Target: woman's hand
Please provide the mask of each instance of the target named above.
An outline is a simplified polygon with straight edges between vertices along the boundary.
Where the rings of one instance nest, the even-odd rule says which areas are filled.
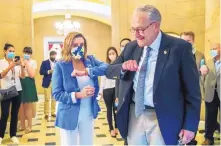
[[[95,89],[96,88],[89,86],[84,87],[81,91],[82,92],[77,92],[76,94],[76,98],[81,98],[79,99],[89,97],[94,95]]]
[[[14,68],[16,64],[14,63],[16,62],[13,61],[9,62],[9,67],[10,69]]]
[[[21,66],[24,67],[25,67],[24,59],[21,59]]]
[[[86,70],[82,71],[76,70],[74,70],[71,75],[71,76],[75,77],[76,76],[84,76],[88,75]]]

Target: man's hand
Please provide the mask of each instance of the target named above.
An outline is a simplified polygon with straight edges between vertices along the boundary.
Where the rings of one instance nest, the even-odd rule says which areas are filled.
[[[137,71],[138,69],[138,65],[136,60],[129,60],[125,62],[124,62],[122,66],[123,71]]]
[[[53,73],[53,70],[48,70],[48,73],[51,74]]]
[[[84,71],[74,70],[71,75],[74,76],[86,76],[87,75],[87,71],[86,70]]]
[[[190,142],[195,136],[195,133],[194,132],[182,129],[179,135],[180,138],[182,142],[182,144],[186,144]]]
[[[209,70],[207,66],[206,65],[202,65],[204,66],[201,66],[200,71],[202,76],[206,76],[208,74]]]

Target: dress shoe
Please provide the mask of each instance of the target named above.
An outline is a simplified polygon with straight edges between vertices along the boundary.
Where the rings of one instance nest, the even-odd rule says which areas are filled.
[[[214,141],[207,139],[206,138],[202,144],[203,145],[214,145]]]

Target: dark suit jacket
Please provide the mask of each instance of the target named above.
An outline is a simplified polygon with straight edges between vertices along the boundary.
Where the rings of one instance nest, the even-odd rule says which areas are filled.
[[[48,88],[49,87],[51,82],[52,74],[48,74],[48,71],[52,69],[51,68],[50,61],[48,60],[46,60],[42,62],[40,69],[40,75],[43,75],[42,87],[44,88]]]
[[[119,98],[117,97],[119,97],[119,88],[120,80],[118,78],[115,83],[115,97]]]
[[[199,83],[199,77],[194,57],[192,51],[192,46],[187,42],[177,38],[172,37],[162,33],[162,38],[157,61],[155,74],[153,88],[153,100],[161,132],[166,145],[176,145],[178,141],[179,137],[178,136],[181,130],[181,129],[189,130],[195,132],[197,131],[200,117],[200,102],[201,97]],[[127,44],[123,52],[114,63],[109,66],[106,72],[106,76],[111,79],[115,78],[120,78],[119,93],[119,102],[117,116],[117,121],[118,127],[123,138],[126,138],[128,133],[129,114],[130,106],[132,100],[133,90],[133,81],[135,72],[127,71],[122,78],[121,73],[122,63],[129,60],[135,60],[139,62],[143,49],[139,47],[136,41]]]

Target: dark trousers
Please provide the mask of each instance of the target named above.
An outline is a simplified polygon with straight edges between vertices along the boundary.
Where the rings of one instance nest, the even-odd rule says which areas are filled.
[[[114,105],[115,101],[115,88],[110,88],[108,89],[104,89],[103,92],[103,96],[107,109],[107,118],[109,126],[110,131],[111,130],[114,130],[112,117],[112,112],[113,112],[115,124],[115,128],[117,128],[116,120],[116,116],[115,109],[116,109]]]
[[[213,101],[209,103],[207,102],[205,102],[206,110],[205,128],[205,138],[210,140],[213,141],[214,141],[214,139],[213,135],[215,131],[217,128],[217,121],[218,111],[220,107],[220,102],[217,92],[215,91],[214,97]]]
[[[125,146],[128,145],[127,138],[126,140],[125,138],[124,143]]]
[[[4,138],[4,136],[7,124],[8,116],[9,118],[10,105],[11,103],[11,113],[10,130],[10,137],[16,136],[17,128],[18,118],[18,114],[21,102],[21,92],[19,92],[19,95],[15,97],[8,100],[2,101],[1,104],[1,111],[0,128],[0,137],[3,138]]]

